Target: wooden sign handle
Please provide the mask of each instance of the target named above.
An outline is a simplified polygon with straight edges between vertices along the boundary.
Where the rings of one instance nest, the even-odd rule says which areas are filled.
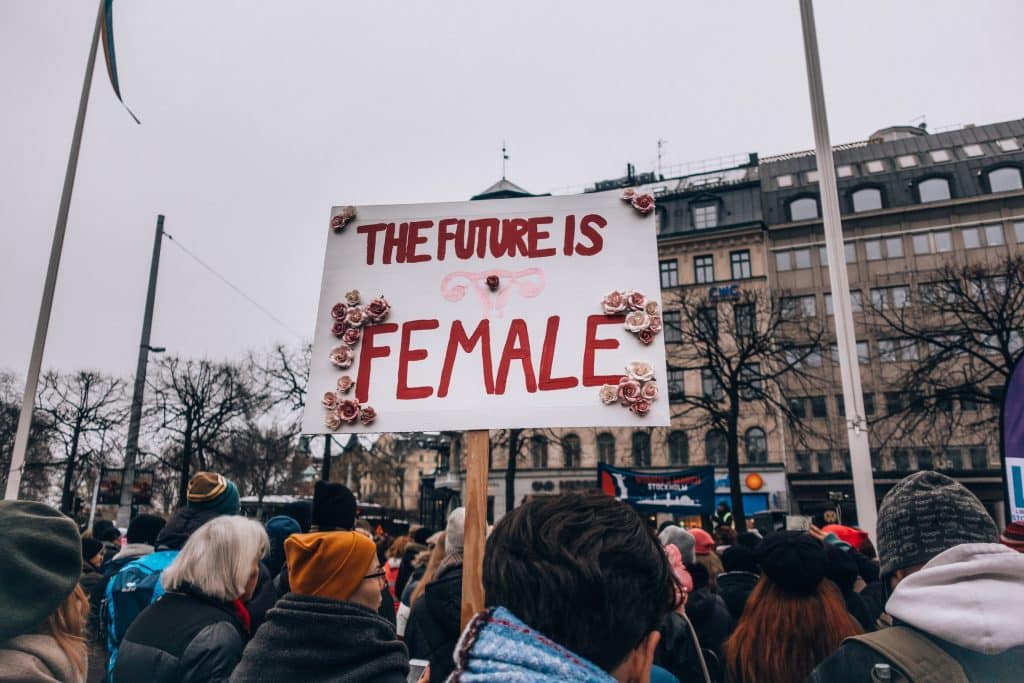
[[[467,445],[466,473],[464,492],[465,516],[461,624],[463,629],[474,615],[485,608],[485,602],[482,575],[487,523],[489,433],[485,430],[474,430],[465,433]]]

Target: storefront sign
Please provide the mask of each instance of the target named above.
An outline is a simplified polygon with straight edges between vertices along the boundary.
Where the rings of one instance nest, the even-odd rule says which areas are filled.
[[[712,514],[715,506],[714,485],[715,476],[713,467],[702,467],[666,473],[649,473],[615,468],[605,464],[598,464],[598,481],[602,491],[641,510],[669,512],[677,515]]]

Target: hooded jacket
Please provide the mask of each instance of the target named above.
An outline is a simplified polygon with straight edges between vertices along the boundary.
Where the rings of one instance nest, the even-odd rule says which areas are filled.
[[[301,681],[305,683],[404,683],[409,670],[407,650],[398,639],[392,626],[375,612],[357,604],[289,592],[267,614],[266,620],[247,647],[231,678],[233,682],[258,682]]]
[[[456,564],[442,570],[426,588],[423,595],[412,608],[405,630],[406,643],[412,658],[430,660],[430,683],[445,681],[454,668],[453,653],[461,631],[462,565]]]
[[[40,634],[30,634],[16,637],[0,644],[0,679],[30,683],[84,683],[85,679],[84,674],[78,674],[70,660],[52,636]]]
[[[614,679],[599,667],[532,629],[503,607],[482,611],[472,621],[459,641],[456,652],[457,667],[450,680],[455,683],[614,683]]]
[[[887,611],[898,624],[910,627],[931,639],[960,663],[969,680],[1000,683],[1020,680],[1024,653],[1024,629],[1020,628],[1024,607],[1024,557],[1001,544],[961,544],[936,556],[919,571],[903,579],[896,587],[886,606]],[[892,663],[869,647],[856,642],[847,642],[812,673],[808,683],[859,683],[870,679],[871,671],[876,663]]]

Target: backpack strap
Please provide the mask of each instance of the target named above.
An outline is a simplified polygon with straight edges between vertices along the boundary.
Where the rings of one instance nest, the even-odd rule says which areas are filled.
[[[960,663],[952,656],[926,636],[913,629],[902,626],[895,626],[880,631],[847,638],[845,642],[854,641],[871,648],[891,661],[911,683],[970,683]]]

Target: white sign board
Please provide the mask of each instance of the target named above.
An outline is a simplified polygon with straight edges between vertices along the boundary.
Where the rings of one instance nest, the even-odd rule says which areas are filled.
[[[645,197],[632,201],[615,192],[418,205],[335,207],[332,211],[312,355],[309,392],[302,430],[307,433],[425,431],[529,427],[665,426],[669,420],[654,211]]]

